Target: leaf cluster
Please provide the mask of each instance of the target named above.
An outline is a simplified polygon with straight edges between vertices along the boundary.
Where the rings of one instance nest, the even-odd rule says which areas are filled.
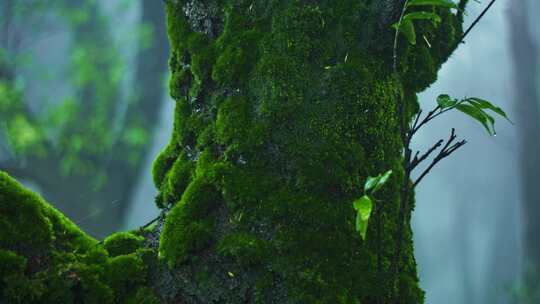
[[[486,130],[491,135],[496,135],[494,114],[501,116],[511,123],[512,122],[501,108],[494,105],[488,101],[477,97],[465,98],[460,100],[453,98],[446,94],[438,95],[437,101],[440,111],[445,111],[455,109],[463,113],[482,124]]]
[[[437,14],[432,12],[417,11],[415,12],[411,12],[404,14],[402,18],[391,26],[393,28],[400,33],[403,34],[410,44],[415,45],[416,43],[416,37],[414,21],[419,20],[427,20],[431,21],[435,24],[433,25],[437,25],[441,22],[441,18]],[[406,12],[406,10],[412,7],[423,6],[435,6],[451,8],[458,9],[456,4],[449,0],[409,0],[404,8]]]
[[[374,177],[368,177],[364,186],[364,194],[365,195],[353,202],[353,208],[357,211],[356,220],[356,229],[360,234],[363,240],[365,240],[366,236],[369,219],[372,213],[374,202],[373,196],[380,188],[386,184],[392,173],[392,169],[382,174],[380,174]]]

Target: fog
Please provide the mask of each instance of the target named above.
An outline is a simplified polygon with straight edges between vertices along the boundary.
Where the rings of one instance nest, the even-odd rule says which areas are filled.
[[[454,127],[461,138],[467,139],[468,144],[442,163],[419,187],[417,193],[417,206],[414,216],[415,246],[421,281],[427,295],[427,303],[507,303],[512,288],[518,277],[520,266],[520,191],[519,156],[517,137],[519,120],[513,125],[503,121],[496,122],[497,137],[490,137],[478,123],[458,113],[451,113],[437,121],[416,137],[416,146],[425,148],[440,138],[446,138],[450,129]],[[514,112],[514,95],[512,79],[512,60],[509,46],[508,13],[507,9],[510,0],[496,2],[492,9],[468,37],[466,42],[441,69],[438,81],[420,96],[421,107],[429,109],[433,105],[438,94],[447,93],[456,97],[479,97],[489,100],[505,109],[511,118],[516,116]],[[481,4],[473,2],[467,20],[469,24],[487,4],[483,0]]]

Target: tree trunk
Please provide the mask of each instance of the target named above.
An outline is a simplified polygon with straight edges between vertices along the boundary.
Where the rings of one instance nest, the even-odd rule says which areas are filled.
[[[355,303],[389,303],[392,286],[389,266],[394,252],[400,188],[403,173],[397,95],[402,94],[412,106],[416,103],[415,94],[434,81],[440,64],[447,58],[461,31],[458,17],[442,9],[443,25],[436,30],[428,23],[420,23],[420,33],[433,44],[420,43],[414,47],[399,43],[400,70],[405,81],[400,83],[393,75],[391,61],[393,34],[381,17],[390,14],[389,20],[397,20],[396,9],[390,5],[369,5],[369,1],[283,1],[270,3],[266,1],[234,2],[224,5],[219,2],[171,1],[168,5],[168,25],[171,44],[171,93],[177,102],[174,134],[168,147],[158,158],[154,167],[154,178],[161,190],[160,204],[172,208],[164,223],[159,252],[172,268],[173,276],[188,278],[189,284],[177,286],[173,293],[192,302],[208,303],[214,300],[235,303],[276,301],[282,303]],[[378,199],[383,226],[379,237],[374,224],[369,227],[366,241],[362,241],[354,228],[352,201],[361,197],[364,179],[390,169],[396,173]],[[398,285],[399,303],[422,303],[423,293],[418,287],[410,224],[412,205],[406,212],[406,231]]]
[[[142,289],[150,287],[154,298],[164,303],[423,303],[424,295],[418,284],[410,224],[414,198],[407,204],[401,254],[397,269],[398,284],[394,286],[391,264],[395,254],[401,187],[403,183],[401,121],[408,121],[417,105],[416,94],[435,81],[437,71],[454,49],[462,33],[462,16],[447,9],[436,9],[442,20],[437,27],[430,21],[416,23],[417,45],[410,45],[400,36],[398,47],[398,78],[392,64],[394,32],[390,27],[399,17],[404,1],[264,1],[172,1],[167,1],[168,32],[171,45],[171,95],[176,101],[174,129],[170,143],[155,161],[153,176],[160,193],[156,203],[163,208],[163,216],[157,224],[139,232],[111,236],[103,244],[111,257],[91,260],[108,269],[120,263],[139,265],[120,270],[124,281],[116,273],[107,284],[116,299],[139,297]],[[369,225],[365,241],[355,229],[355,215],[351,202],[363,195],[362,187],[366,178],[390,169],[395,173],[376,197],[376,224]],[[89,279],[78,274],[83,291],[73,291],[81,298],[92,296],[84,289]],[[26,254],[17,248],[6,248],[22,255]],[[98,282],[103,276],[97,271]]]
[[[524,252],[525,278],[527,289],[534,298],[529,300],[534,301],[540,300],[538,293],[540,289],[540,223],[537,218],[540,213],[540,188],[538,184],[540,177],[540,141],[538,137],[540,133],[540,100],[537,88],[538,79],[540,74],[538,68],[538,48],[534,41],[529,24],[526,1],[516,1],[511,4],[509,12],[511,47],[514,63],[514,83],[515,104],[520,138],[522,201],[522,216],[524,224]]]

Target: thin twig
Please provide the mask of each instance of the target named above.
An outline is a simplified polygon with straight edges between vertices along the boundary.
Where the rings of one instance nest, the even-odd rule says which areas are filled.
[[[415,169],[418,165],[419,164],[426,159],[436,150],[443,144],[444,140],[441,139],[420,157],[417,157],[419,150],[413,159],[409,166],[411,171]]]
[[[497,0],[492,0],[488,5],[482,12],[473,22],[469,27],[464,33],[461,37],[456,46],[463,42],[467,36],[471,31],[479,22],[485,15],[496,1]]]
[[[462,140],[456,143],[451,146],[450,145],[457,137],[455,134],[455,130],[456,129],[452,128],[451,134],[444,147],[432,161],[430,165],[424,170],[418,179],[414,182],[413,187],[416,187],[421,181],[433,168],[435,166],[443,159],[447,157],[468,142],[466,140]]]
[[[417,128],[416,127],[419,121],[420,116],[421,118],[422,110],[420,109],[417,114],[415,118],[415,120],[411,128],[409,129],[413,130]]]
[[[139,227],[138,230],[143,230],[147,228],[153,224],[161,218],[165,216],[165,214],[166,213],[162,212],[160,214],[149,222],[145,224],[144,225]],[[105,239],[101,240],[96,244],[103,244],[104,240]]]
[[[444,110],[440,111],[440,106],[438,106],[431,111],[430,111],[424,119],[409,132],[410,134],[411,139],[413,135],[423,126],[433,119],[446,111],[447,110]],[[435,112],[439,111],[441,112],[437,113]]]
[[[143,230],[147,228],[153,224],[157,221],[162,217],[162,214],[159,215],[155,218],[151,220],[151,221],[144,225],[139,228],[141,230]]]

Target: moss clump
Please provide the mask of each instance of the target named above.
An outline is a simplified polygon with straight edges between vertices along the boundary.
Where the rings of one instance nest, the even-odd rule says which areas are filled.
[[[164,258],[171,266],[176,265],[182,262],[187,258],[189,253],[198,251],[206,247],[212,238],[214,222],[214,218],[209,216],[219,205],[221,199],[221,195],[212,184],[207,181],[205,177],[198,177],[191,182],[182,196],[181,200],[172,209],[165,221],[161,238],[159,250],[160,256]]]
[[[46,254],[55,247],[60,247],[74,251],[83,251],[95,245],[96,241],[85,234],[74,224],[59,212],[53,208],[40,197],[32,192],[27,190],[4,172],[0,172],[0,248],[11,250],[24,256],[37,256]]]
[[[127,232],[120,232],[112,235],[106,238],[103,243],[104,248],[106,249],[111,257],[115,257],[121,255],[126,255],[134,252],[143,245],[144,239],[143,237]]]
[[[0,298],[7,298],[9,293],[13,288],[14,282],[19,281],[24,278],[22,275],[26,268],[27,263],[26,258],[22,257],[11,251],[0,249]]]
[[[106,270],[106,276],[108,283],[113,289],[115,292],[116,299],[123,300],[129,298],[131,294],[136,292],[136,288],[146,281],[146,269],[140,257],[135,254],[129,254],[127,255],[123,255],[111,258],[108,262],[108,266]]]
[[[220,240],[217,247],[217,250],[221,255],[235,259],[240,264],[244,266],[250,266],[261,262],[270,254],[269,249],[265,241],[262,240],[253,235],[244,233],[228,234]]]
[[[181,153],[175,161],[170,169],[167,174],[164,182],[161,188],[161,192],[163,196],[163,202],[162,206],[166,206],[178,202],[180,199],[182,194],[190,182],[195,167],[194,162],[188,159],[185,153]]]
[[[140,299],[139,304],[146,300],[156,302],[149,294],[147,298],[137,294],[137,290],[147,285],[147,274],[145,264],[155,252],[141,249],[143,238],[132,233],[118,233],[106,239],[103,246],[82,232],[71,222],[54,209],[39,196],[24,188],[5,173],[0,172],[0,257],[0,298],[8,303],[126,303],[135,299]]]
[[[153,290],[147,287],[142,287],[138,289],[136,294],[133,298],[126,301],[126,304],[158,304],[163,303],[155,294]]]
[[[219,55],[213,68],[212,79],[216,82],[222,85],[227,85],[235,87],[240,85],[247,80],[249,75],[253,69],[259,48],[258,44],[262,35],[257,30],[251,30],[240,33],[240,35],[228,34],[224,34],[217,43],[217,48],[220,49]],[[225,31],[232,31],[226,27]],[[229,20],[233,18],[231,15]]]
[[[227,146],[228,150],[226,152],[240,153],[244,150],[252,148],[254,131],[251,125],[251,119],[250,117],[252,112],[247,98],[240,96],[236,97],[231,97],[225,100],[220,106],[217,114],[215,126],[216,128],[216,136],[215,140],[220,144]]]

